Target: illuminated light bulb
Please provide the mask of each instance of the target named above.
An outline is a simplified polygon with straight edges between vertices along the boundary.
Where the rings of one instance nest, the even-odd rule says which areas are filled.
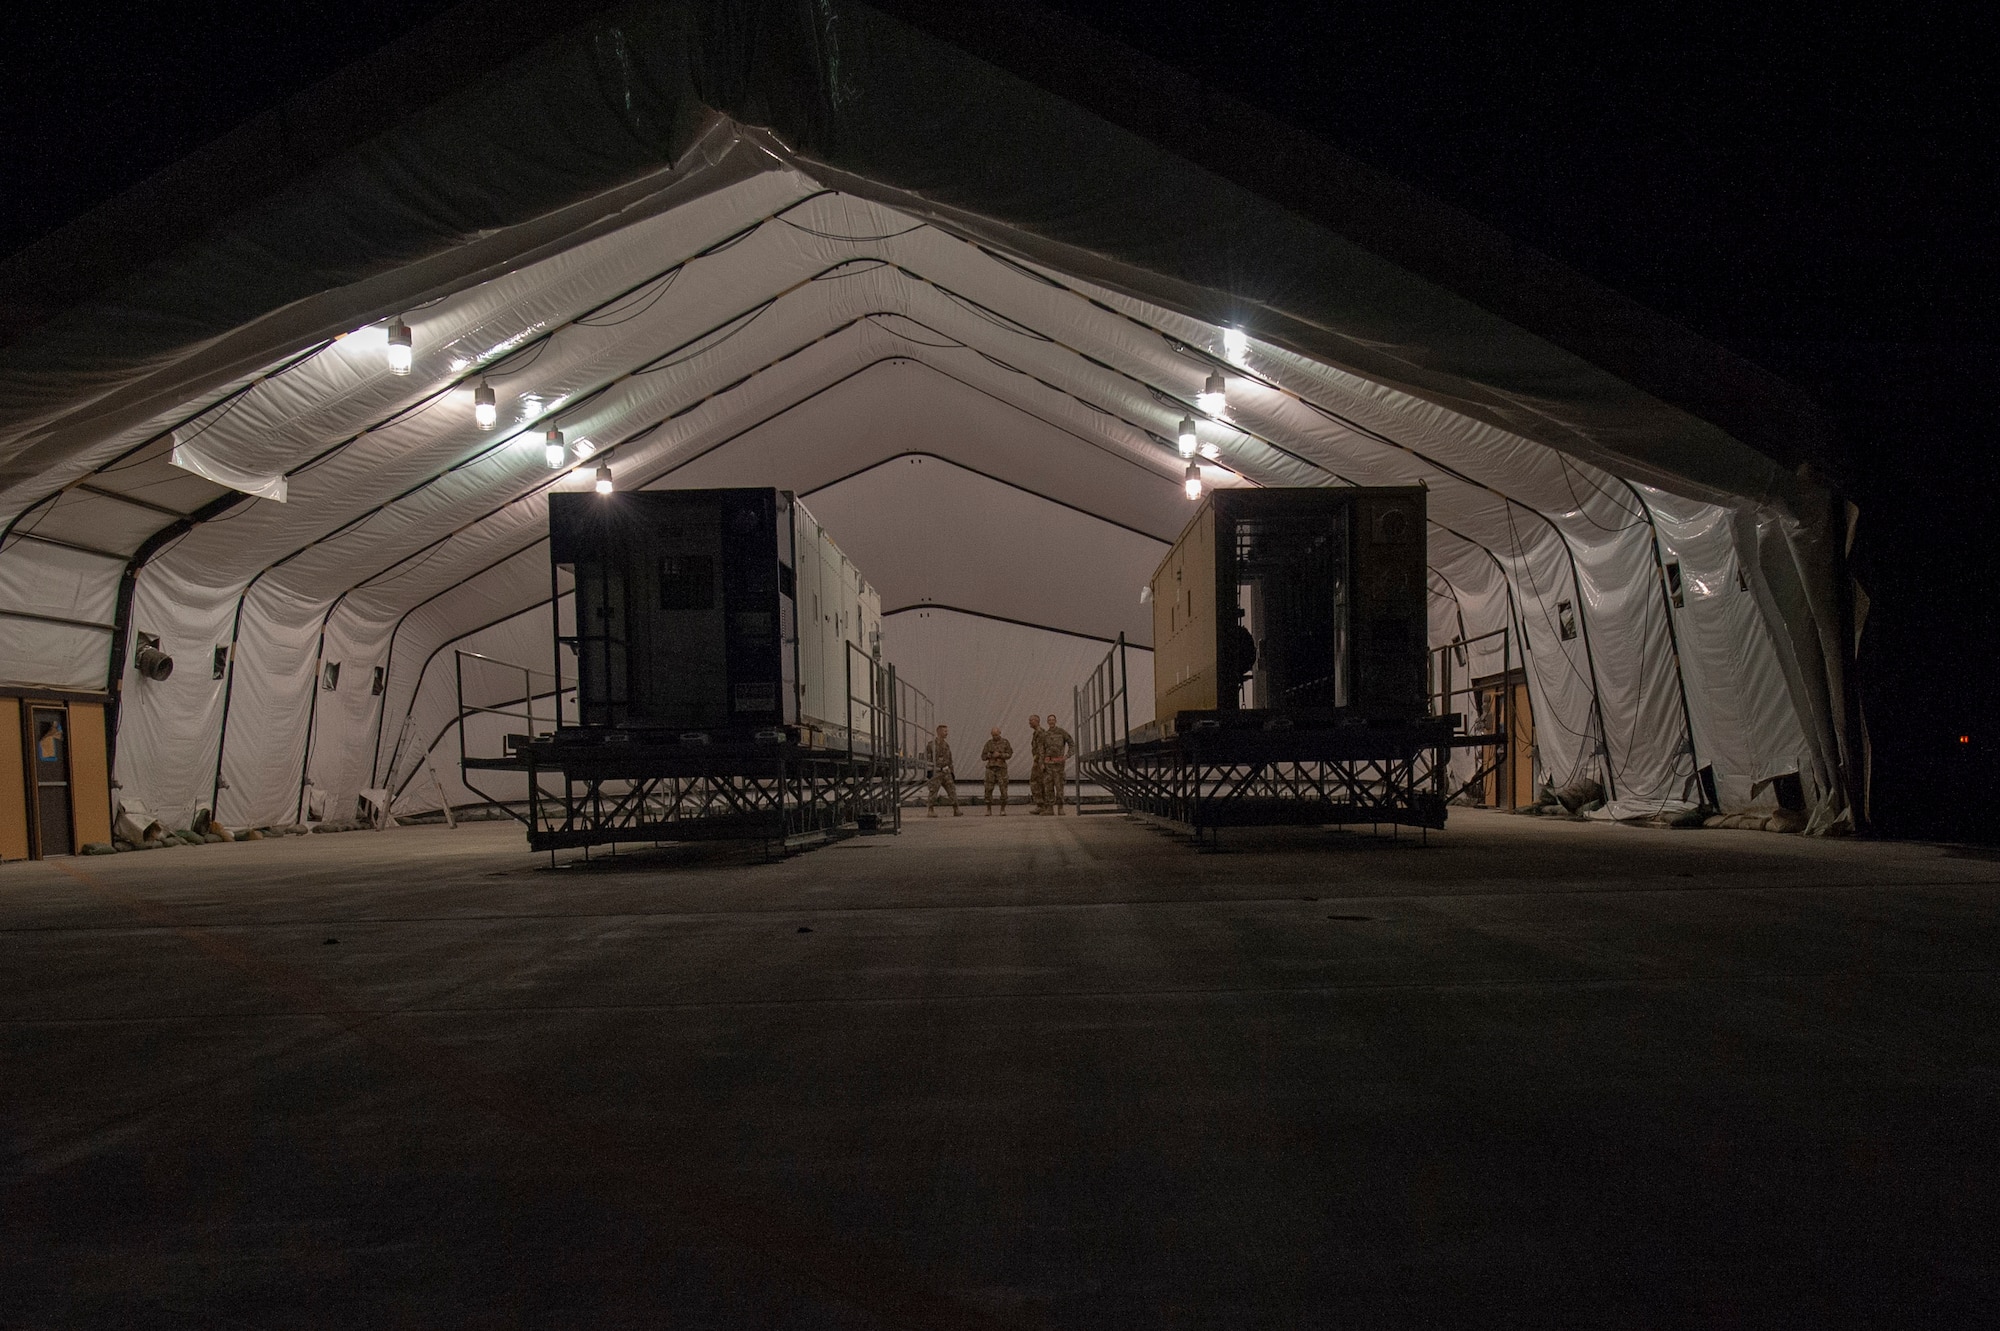
[[[1203,484],[1199,466],[1191,462],[1186,469],[1184,484],[1185,491],[1189,500],[1197,500],[1202,496]]]
[[[558,429],[550,429],[545,438],[545,448],[544,453],[546,465],[551,469],[560,469],[566,462],[566,452],[563,433]]]
[[[391,321],[387,328],[386,355],[388,366],[392,373],[400,376],[410,374],[413,362],[413,341],[411,331],[401,318],[397,317]]]
[[[601,495],[610,495],[614,490],[611,468],[606,464],[598,467],[596,471],[594,487],[596,492]]]
[[[586,459],[596,451],[596,446],[588,438],[576,440],[571,447],[578,460]]]
[[[1217,415],[1224,411],[1226,404],[1225,380],[1220,371],[1208,375],[1203,391],[1197,396],[1197,403],[1201,410],[1211,415]]]
[[[497,399],[494,391],[483,377],[473,394],[474,415],[477,426],[482,430],[491,430],[497,424]]]
[[[1198,444],[1195,424],[1191,417],[1183,417],[1178,428],[1178,446],[1180,454],[1184,457],[1191,457],[1195,454]]]
[[[1247,335],[1241,328],[1229,328],[1224,330],[1224,345],[1226,357],[1236,364],[1242,365],[1247,357],[1248,343]]]

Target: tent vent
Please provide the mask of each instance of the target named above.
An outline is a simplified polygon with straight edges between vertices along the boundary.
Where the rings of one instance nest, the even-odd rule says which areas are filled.
[[[134,659],[135,668],[143,678],[157,682],[166,680],[171,674],[174,666],[173,658],[162,651],[160,638],[156,635],[140,632],[138,636],[139,648]]]

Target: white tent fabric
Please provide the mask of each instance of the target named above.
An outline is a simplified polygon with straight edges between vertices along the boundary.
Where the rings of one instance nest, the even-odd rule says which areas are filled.
[[[0,434],[15,480],[0,496],[0,682],[102,690],[130,632],[157,633],[180,666],[165,682],[120,669],[116,773],[125,793],[170,818],[209,804],[238,825],[293,821],[314,789],[345,812],[361,790],[390,785],[400,812],[480,797],[457,778],[456,652],[473,652],[547,673],[555,667],[546,538],[546,496],[610,464],[621,488],[772,484],[797,491],[883,594],[888,652],[974,752],[987,727],[1035,710],[1069,716],[1069,691],[1121,634],[1133,645],[1134,681],[1149,680],[1150,615],[1136,592],[1189,515],[1172,436],[1182,415],[1194,412],[1214,484],[1428,486],[1433,646],[1471,640],[1466,675],[1497,673],[1504,655],[1527,672],[1542,779],[1605,781],[1614,815],[1634,816],[1698,801],[1704,766],[1725,806],[1767,799],[1771,777],[1799,771],[1825,826],[1845,815],[1838,634],[1829,635],[1825,530],[1754,466],[1734,491],[1708,434],[1692,433],[1682,478],[1650,447],[1623,463],[1605,447],[1553,447],[1593,409],[1579,380],[1513,393],[1504,425],[1476,382],[1445,393],[1364,369],[1416,353],[1355,338],[1353,355],[1309,354],[1256,324],[1240,356],[1172,276],[1067,253],[991,218],[967,220],[798,156],[763,130],[715,119],[662,181],[554,244],[545,224],[512,262],[440,291],[434,264],[370,280],[373,307],[399,310],[415,336],[413,373],[388,372],[381,317],[331,338],[272,327],[255,362],[248,327],[230,347],[240,368],[218,378],[215,341],[143,367],[154,396],[143,419],[35,406]],[[171,463],[176,440],[232,485],[260,476],[285,487],[284,504],[238,495]],[[558,473],[543,464],[542,432],[556,426],[590,458]],[[483,379],[501,398],[499,428],[477,428],[470,397]],[[1228,407],[1210,416],[1194,406],[1205,376],[1227,370]]]

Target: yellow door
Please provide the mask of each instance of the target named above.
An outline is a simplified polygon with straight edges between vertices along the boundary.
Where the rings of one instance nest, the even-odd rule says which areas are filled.
[[[1487,685],[1481,688],[1480,705],[1485,715],[1492,718],[1492,723],[1508,732],[1505,754],[1487,774],[1484,786],[1484,803],[1489,807],[1504,809],[1519,808],[1534,801],[1533,774],[1534,731],[1527,684],[1523,681]]]
[[[26,746],[22,729],[20,699],[0,696],[0,860],[27,859],[30,853],[26,767]]]
[[[107,843],[112,839],[112,828],[104,706],[98,703],[71,702],[69,706],[70,753],[72,814],[76,852],[80,853],[83,845],[94,842]]]
[[[1511,685],[1512,698],[1507,763],[1509,778],[1510,807],[1521,807],[1534,801],[1533,774],[1534,729],[1527,684],[1523,681]]]

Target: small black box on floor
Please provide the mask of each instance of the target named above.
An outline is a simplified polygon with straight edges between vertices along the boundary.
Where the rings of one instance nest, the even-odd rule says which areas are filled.
[[[1304,719],[1408,722],[1426,717],[1426,491],[1420,487],[1368,488],[1224,488],[1206,498],[1153,577],[1156,716],[1169,733],[1181,712],[1273,712]]]

